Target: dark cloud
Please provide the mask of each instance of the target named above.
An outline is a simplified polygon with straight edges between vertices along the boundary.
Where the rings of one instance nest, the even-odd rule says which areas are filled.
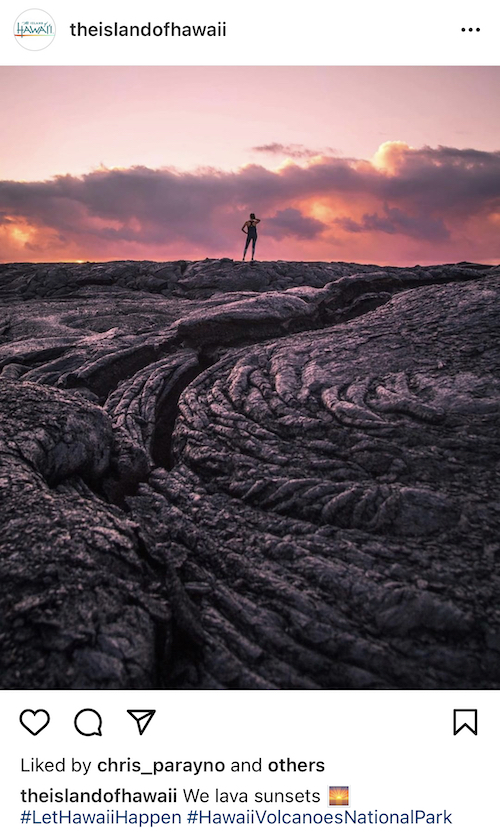
[[[435,218],[424,215],[414,216],[406,214],[398,208],[390,208],[385,204],[383,216],[377,213],[371,214],[364,214],[360,223],[348,217],[335,219],[335,222],[345,231],[349,233],[358,233],[373,231],[389,234],[400,234],[431,242],[447,240],[451,235],[442,218]]]
[[[459,149],[441,146],[436,149],[427,147],[417,150],[409,150],[404,155],[395,175],[380,181],[376,193],[385,199],[408,199],[423,213],[429,211],[449,211],[457,215],[466,215],[489,203],[495,206],[500,205],[500,151],[487,152],[470,149]]]
[[[286,156],[290,158],[305,159],[317,156],[332,154],[333,156],[336,152],[334,148],[329,147],[318,150],[308,148],[301,144],[283,144],[275,142],[267,144],[253,147],[252,150],[256,152],[270,154]]]
[[[167,247],[176,243],[181,249],[197,247],[209,254],[231,246],[243,219],[252,211],[265,220],[260,230],[276,240],[286,236],[298,240],[326,239],[341,229],[348,234],[367,233],[407,237],[429,243],[443,241],[454,235],[458,239],[466,223],[479,220],[475,227],[483,226],[489,214],[500,211],[500,153],[447,147],[411,149],[401,143],[386,143],[374,162],[325,157],[301,164],[292,163],[276,171],[260,165],[250,165],[232,173],[204,167],[191,172],[141,167],[126,169],[99,169],[80,177],[68,175],[41,182],[0,181],[0,224],[7,234],[12,217],[64,237],[68,246],[83,240],[87,246],[106,242],[106,251],[120,251],[120,244]],[[329,226],[309,215],[307,204],[316,200],[332,206]]]
[[[266,220],[266,234],[278,240],[284,237],[294,237],[298,239],[313,239],[329,227],[326,224],[314,218],[305,216],[299,210],[292,208],[287,208],[277,212],[274,216]]]

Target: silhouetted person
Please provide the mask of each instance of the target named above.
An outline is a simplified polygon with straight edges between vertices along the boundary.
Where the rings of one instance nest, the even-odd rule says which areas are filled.
[[[254,260],[255,249],[257,238],[257,230],[256,226],[261,220],[256,218],[254,213],[250,213],[250,219],[246,221],[242,227],[242,232],[247,232],[247,237],[246,241],[242,260],[244,261],[245,257],[250,241],[252,241],[252,255],[251,260]]]

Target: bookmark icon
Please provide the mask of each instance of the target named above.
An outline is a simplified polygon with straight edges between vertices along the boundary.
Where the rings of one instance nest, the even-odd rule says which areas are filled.
[[[472,733],[477,736],[477,729],[478,731],[477,722],[478,718],[477,709],[454,709],[453,716],[453,734],[457,735],[463,728],[467,728]]]
[[[153,717],[157,710],[126,710],[133,718],[136,721],[139,733],[141,736],[143,734]]]

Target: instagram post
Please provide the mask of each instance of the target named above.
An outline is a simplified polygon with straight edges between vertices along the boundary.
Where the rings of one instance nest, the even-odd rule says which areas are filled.
[[[499,373],[500,245],[500,69],[497,58],[499,12],[486,6],[412,10],[362,3],[335,9],[315,0],[300,12],[279,0],[267,5],[65,4],[26,9],[10,0],[1,12],[0,251],[0,699],[7,717],[2,755],[2,827],[219,825],[452,826],[460,832],[496,829],[493,750],[498,742],[500,669]]]

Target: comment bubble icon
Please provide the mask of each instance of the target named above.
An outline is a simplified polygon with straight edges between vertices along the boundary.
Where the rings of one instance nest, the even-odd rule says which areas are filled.
[[[86,708],[88,709],[83,709],[76,714],[74,721],[75,728],[82,736],[102,736],[101,727],[102,729],[102,719],[99,713],[93,709]]]

